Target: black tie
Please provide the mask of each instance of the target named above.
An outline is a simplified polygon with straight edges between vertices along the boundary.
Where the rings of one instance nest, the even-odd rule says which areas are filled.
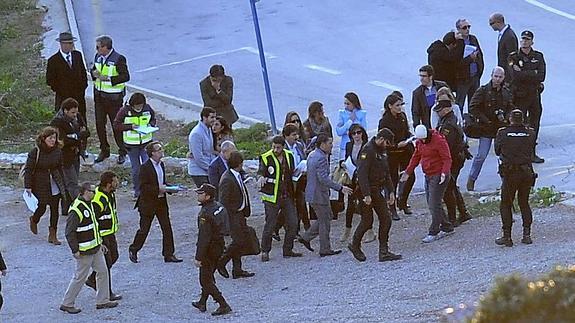
[[[66,61],[69,67],[72,68],[71,55],[68,53],[66,56]]]

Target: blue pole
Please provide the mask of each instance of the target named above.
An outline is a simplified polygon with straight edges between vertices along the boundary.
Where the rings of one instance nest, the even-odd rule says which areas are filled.
[[[258,18],[255,3],[260,0],[250,0],[250,2],[252,13],[254,25],[258,48],[264,83],[268,108],[270,117],[272,131],[274,135],[278,134],[278,129],[277,131],[276,125],[272,99],[267,70],[262,40],[260,31]]]

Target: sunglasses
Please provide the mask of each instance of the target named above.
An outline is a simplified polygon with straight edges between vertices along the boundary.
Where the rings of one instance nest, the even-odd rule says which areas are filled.
[[[302,121],[299,119],[295,119],[290,121],[293,123],[296,122],[300,123]]]
[[[465,25],[467,26],[462,26],[461,29],[467,30],[471,28],[471,25]]]

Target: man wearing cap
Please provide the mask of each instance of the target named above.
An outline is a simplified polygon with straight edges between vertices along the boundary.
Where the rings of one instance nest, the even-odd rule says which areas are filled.
[[[516,35],[509,24],[506,24],[504,16],[500,13],[493,13],[489,18],[489,24],[493,30],[498,32],[497,65],[507,70],[507,60],[510,53],[517,51],[518,45],[518,41]]]
[[[225,75],[224,67],[221,65],[212,65],[209,71],[209,75],[203,79],[200,83],[201,96],[205,106],[211,107],[215,109],[218,116],[222,116],[227,121],[230,126],[238,120],[238,115],[232,103],[233,95],[233,80],[231,76]]]
[[[440,81],[446,82],[451,89],[456,89],[456,75],[455,73],[456,65],[459,61],[459,57],[455,55],[456,38],[454,32],[447,32],[444,36],[442,40],[437,40],[431,44],[427,50],[428,56],[428,64],[432,66],[435,72],[434,79]]]
[[[512,95],[509,89],[504,86],[505,73],[502,67],[497,66],[492,70],[490,82],[482,86],[477,90],[472,99],[469,108],[469,112],[478,122],[481,131],[479,140],[478,153],[474,156],[467,182],[467,190],[471,191],[475,190],[475,183],[481,171],[483,164],[489,153],[493,140],[499,128],[506,125],[508,115],[510,111],[514,109]]]
[[[212,184],[205,183],[195,190],[201,209],[198,218],[198,233],[195,258],[195,264],[199,269],[199,279],[202,290],[200,300],[191,304],[202,312],[207,310],[207,301],[210,295],[219,304],[219,308],[211,314],[214,316],[226,314],[232,311],[216,285],[214,275],[218,261],[223,252],[225,243],[223,238],[224,222],[224,218],[227,217],[227,212],[223,205],[215,200],[216,193],[216,189]]]
[[[122,132],[113,127],[113,123],[116,116],[123,104],[123,98],[125,94],[125,85],[130,79],[126,58],[115,50],[112,46],[112,38],[103,34],[96,39],[96,48],[97,52],[94,59],[94,64],[91,70],[91,74],[94,86],[95,117],[97,134],[100,144],[100,152],[98,156],[95,160],[96,163],[101,162],[110,156],[110,146],[107,139],[106,119],[110,120],[115,140],[119,150],[117,164],[123,164],[126,158],[127,151],[123,143]]]
[[[425,243],[430,243],[436,240],[440,239],[453,232],[453,228],[446,215],[443,208],[442,203],[443,195],[448,185],[452,162],[448,144],[445,138],[440,133],[433,129],[428,129],[422,125],[418,125],[415,130],[415,134],[417,139],[415,151],[405,172],[401,177],[400,181],[405,182],[413,173],[416,167],[421,163],[423,171],[425,175],[425,190],[428,207],[432,217],[432,222],[429,228],[429,233],[422,241]]]
[[[74,49],[74,41],[77,39],[69,32],[62,32],[56,40],[60,43],[60,50],[49,58],[47,63],[46,78],[47,83],[55,94],[55,111],[60,110],[62,101],[68,98],[74,98],[78,103],[78,110],[84,121],[87,122],[86,114],[85,91],[87,87],[87,75],[83,57],[81,53]]]
[[[532,214],[529,204],[529,195],[530,189],[534,186],[537,175],[534,173],[531,162],[531,156],[536,139],[534,130],[524,125],[524,119],[522,110],[514,109],[509,116],[510,126],[499,129],[496,136],[495,143],[495,154],[500,157],[499,173],[502,179],[500,209],[502,224],[503,236],[497,239],[496,244],[509,247],[513,246],[511,235],[512,223],[512,212],[513,202],[517,194],[518,204],[521,211],[523,228],[523,236],[521,242],[524,244],[532,244],[531,234]]]
[[[356,259],[362,262],[366,260],[366,256],[361,249],[361,243],[363,236],[367,230],[371,228],[373,223],[373,210],[377,214],[379,221],[379,230],[378,234],[379,244],[379,262],[401,260],[401,255],[390,252],[388,246],[389,234],[392,222],[388,206],[395,203],[394,187],[391,178],[387,160],[386,147],[393,145],[394,139],[394,134],[387,128],[382,128],[361,150],[357,162],[357,172],[358,184],[361,198],[361,221],[354,233],[352,243],[348,245],[348,248]]]
[[[483,54],[480,45],[476,36],[470,34],[471,25],[467,19],[462,18],[457,20],[455,25],[457,29],[456,36],[457,40],[456,42],[455,55],[459,58],[459,63],[457,67],[457,77],[456,102],[460,109],[463,115],[464,108],[466,97],[469,107],[471,99],[475,92],[480,87],[480,81],[484,68]]]
[[[522,110],[526,123],[534,129],[536,140],[538,137],[542,112],[541,99],[541,95],[546,74],[546,64],[542,53],[533,49],[533,32],[526,30],[521,33],[520,48],[517,52],[511,53],[508,58],[509,70],[511,73],[511,85],[515,106]],[[537,163],[543,163],[544,159],[537,156],[534,145],[532,155],[532,162]]]

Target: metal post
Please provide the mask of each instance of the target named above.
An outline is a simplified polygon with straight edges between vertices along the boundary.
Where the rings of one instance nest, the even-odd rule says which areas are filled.
[[[278,129],[277,131],[276,125],[272,99],[267,70],[265,57],[261,35],[260,31],[258,18],[255,3],[260,0],[250,0],[250,2],[252,13],[254,25],[258,48],[260,60],[261,65],[266,96],[270,118],[272,131],[274,135],[278,134]]]

